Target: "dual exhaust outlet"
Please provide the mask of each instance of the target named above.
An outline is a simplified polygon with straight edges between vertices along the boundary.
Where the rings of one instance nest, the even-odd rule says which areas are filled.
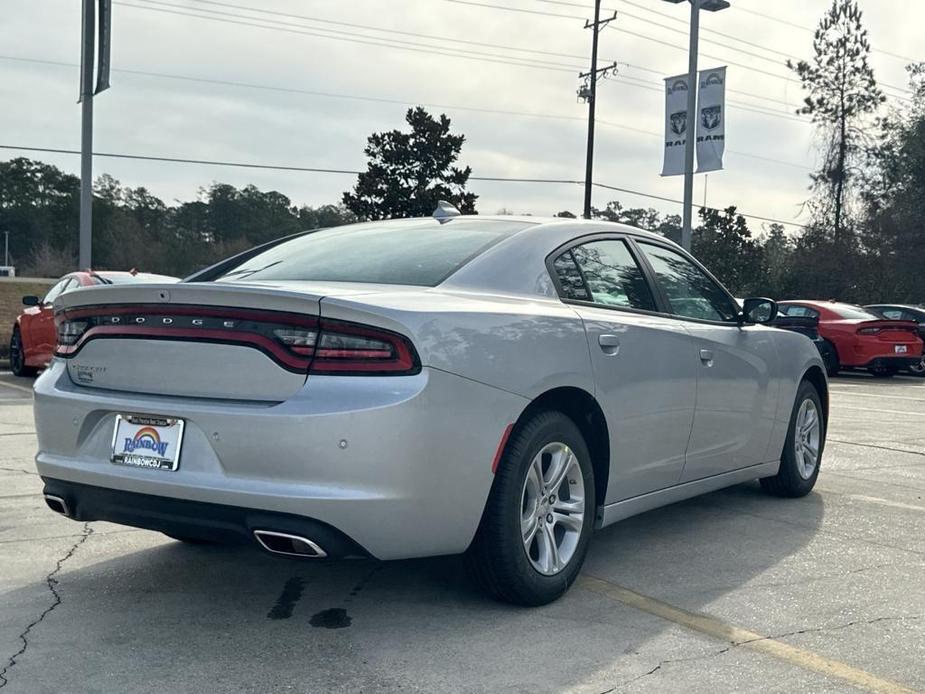
[[[270,553],[283,556],[302,558],[324,558],[329,555],[315,542],[307,538],[292,534],[267,530],[253,530],[253,536],[262,548]],[[65,499],[59,496],[50,494],[43,494],[46,505],[53,511],[66,517],[71,517],[71,511]]]

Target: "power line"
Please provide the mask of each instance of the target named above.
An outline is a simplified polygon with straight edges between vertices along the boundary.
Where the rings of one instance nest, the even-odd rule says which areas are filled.
[[[479,113],[541,119],[584,122],[585,118],[570,115],[520,111],[428,102],[409,99],[404,100],[351,94],[345,94],[218,79],[122,68],[113,68],[113,72],[123,74],[222,86],[261,90],[338,99],[362,101],[409,106],[418,105],[435,108],[468,111]],[[737,156],[769,162],[804,170],[812,170],[808,165],[730,149],[726,151]],[[72,63],[13,56],[0,55],[0,60],[4,60],[62,67],[78,67],[77,63]],[[609,127],[644,134],[661,139],[663,134],[605,120],[598,119],[598,122]],[[647,89],[656,89],[646,85]]]
[[[411,44],[384,39],[372,41],[346,38],[287,28],[293,26],[273,20],[257,20],[261,21],[274,22],[285,26],[268,26],[251,22],[244,22],[216,17],[205,14],[193,14],[170,9],[137,5],[116,1],[123,6],[203,19],[291,33],[302,34],[337,40],[430,53],[452,57],[461,57],[467,59],[563,72],[572,72],[580,67],[554,63],[538,64],[544,61],[516,62],[509,60],[498,60],[498,55],[458,49],[446,50],[435,50],[427,44]],[[744,104],[730,100],[726,102],[733,108],[794,121],[805,122],[788,113],[764,109],[757,104]],[[179,7],[159,0],[140,0],[170,7]],[[633,86],[641,87],[642,85],[632,82],[624,82]],[[339,32],[334,32],[351,36],[366,36]],[[426,47],[428,48],[409,48],[408,45]],[[201,10],[210,13],[219,11]],[[661,89],[649,86],[651,90]],[[617,81],[623,81],[620,77]]]
[[[760,17],[775,22],[810,33],[814,33],[815,29],[813,28],[751,9],[743,7],[737,4],[732,6],[733,9]],[[923,61],[905,56],[881,49],[875,48],[871,48],[872,51],[902,60],[908,63],[918,63]]]
[[[498,5],[470,0],[444,0],[453,3],[506,11],[527,13],[546,16],[573,19],[584,19],[575,15],[569,15]],[[790,83],[798,83],[794,78],[772,72],[720,57],[701,52],[702,56],[713,60],[717,60],[753,72],[781,80]],[[686,52],[688,48],[620,27],[612,26],[611,29],[629,35],[662,45]],[[904,94],[910,94],[911,90],[887,83],[877,82],[880,86],[891,89]],[[892,98],[910,102],[910,98],[897,94],[891,94]],[[742,50],[731,46],[724,46],[730,50],[742,52]],[[766,60],[771,60],[763,56],[756,56]],[[748,55],[753,55],[746,51]]]
[[[534,62],[517,62],[515,57],[507,60],[488,58],[474,51],[464,51],[457,49],[448,50],[432,47],[426,49],[414,47],[413,43],[386,39],[377,39],[363,40],[355,38],[344,38],[321,33],[277,26],[269,26],[252,22],[247,22],[207,15],[133,4],[116,0],[115,5],[181,16],[185,16],[230,24],[254,27],[283,32],[317,37],[368,45],[393,48],[420,53],[462,58],[476,61],[517,66],[550,71],[573,73],[579,67],[566,65],[555,67],[551,65],[541,65]],[[272,21],[270,20],[255,20],[259,21]]]
[[[108,158],[201,165],[296,172],[323,173],[347,175],[359,175],[359,171],[351,170],[296,166],[260,164],[226,161],[150,156],[119,153],[93,152],[94,156]],[[470,176],[470,180],[477,181],[584,185],[584,182],[570,179],[559,179]],[[675,199],[622,187],[593,182],[593,186],[643,197],[683,205],[683,202]],[[80,155],[80,150],[36,147],[0,144],[0,149],[74,155]],[[742,217],[797,227],[805,227],[801,224],[737,211]]]

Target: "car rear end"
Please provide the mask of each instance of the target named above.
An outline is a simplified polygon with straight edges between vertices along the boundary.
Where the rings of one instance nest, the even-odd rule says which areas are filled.
[[[918,333],[918,327],[913,321],[871,320],[853,322],[851,327],[854,331],[853,350],[851,356],[854,365],[876,372],[894,372],[913,366],[922,361],[923,343]]]
[[[366,553],[384,559],[462,552],[477,528],[492,479],[491,465],[501,434],[527,403],[523,397],[430,366],[414,343],[408,324],[362,300],[383,293],[383,286],[349,282],[249,281],[227,277],[224,281],[97,287],[64,295],[56,305],[59,342],[55,359],[35,384],[35,415],[39,451],[36,458],[50,508],[78,520],[108,520],[185,538],[257,543],[274,553],[333,557]],[[390,292],[426,292],[426,288],[393,286]]]

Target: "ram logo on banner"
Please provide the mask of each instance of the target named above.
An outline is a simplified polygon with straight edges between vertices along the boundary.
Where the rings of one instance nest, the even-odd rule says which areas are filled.
[[[726,67],[713,69],[701,71],[699,75],[698,108],[699,116],[697,124],[696,152],[698,165],[697,173],[722,170],[725,138],[725,107],[724,100]]]
[[[684,173],[685,149],[688,126],[687,110],[688,90],[688,74],[665,78],[666,98],[665,144],[662,176],[680,175]]]

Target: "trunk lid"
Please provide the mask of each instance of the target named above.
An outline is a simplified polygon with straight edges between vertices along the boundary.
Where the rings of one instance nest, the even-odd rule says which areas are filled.
[[[55,304],[56,320],[67,334],[59,340],[58,355],[65,359],[71,381],[83,387],[146,394],[279,402],[291,397],[305,385],[312,348],[299,345],[300,336],[317,329],[320,300],[327,295],[351,297],[377,291],[376,285],[329,284],[300,282],[257,283],[229,282],[187,283],[89,287],[60,295]]]

